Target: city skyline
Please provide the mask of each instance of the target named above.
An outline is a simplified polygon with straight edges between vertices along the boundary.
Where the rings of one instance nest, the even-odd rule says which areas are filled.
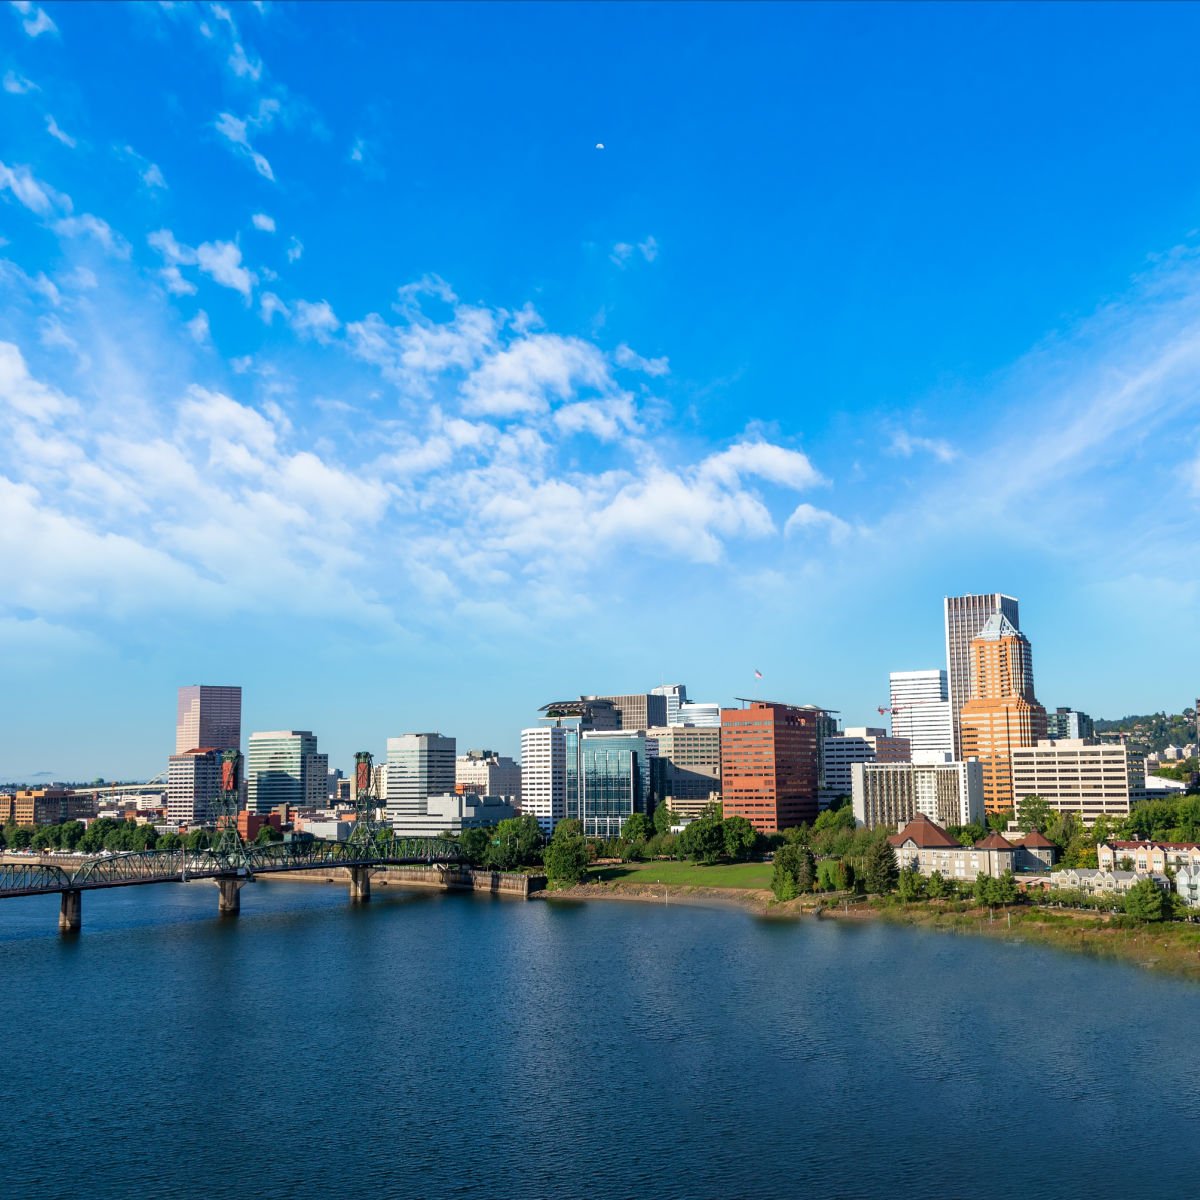
[[[1196,562],[1200,290],[1189,113],[1200,93],[1186,54],[1200,28],[1194,8],[882,9],[766,5],[747,17],[726,6],[477,6],[466,24],[437,6],[284,7],[45,5],[0,10],[5,143],[0,155],[0,430],[11,450],[0,470],[0,544],[12,569],[0,606],[0,653],[18,687],[3,699],[0,778],[149,777],[162,769],[172,740],[163,700],[189,679],[235,679],[245,690],[243,730],[313,729],[335,765],[403,730],[438,729],[511,755],[538,706],[557,694],[622,694],[682,680],[700,701],[753,692],[834,708],[848,725],[873,725],[893,673],[945,666],[939,598],[999,589],[1022,600],[1021,626],[1037,649],[1038,699],[1107,718],[1191,704],[1200,657],[1186,631],[1200,591]],[[66,686],[95,712],[70,729]],[[108,86],[111,61],[129,63],[124,88]]]

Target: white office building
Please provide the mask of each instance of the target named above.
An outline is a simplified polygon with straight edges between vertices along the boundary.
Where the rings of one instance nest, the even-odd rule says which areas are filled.
[[[677,721],[671,723],[686,726],[711,727],[720,728],[720,704],[713,702],[698,702],[684,701],[679,705]]]
[[[957,762],[925,753],[910,763],[856,763],[852,765],[852,803],[857,824],[873,827],[900,828],[919,814],[944,828],[974,823],[982,824],[985,818],[982,765],[977,761]]]
[[[852,766],[856,763],[891,762],[909,762],[911,757],[909,741],[904,738],[888,736],[886,729],[871,727],[848,727],[837,735],[823,738],[823,784],[819,795],[820,807],[824,809],[841,797],[852,795]]]
[[[891,736],[907,739],[913,754],[928,753],[953,755],[953,738],[951,708],[949,700],[947,671],[938,669],[891,672],[890,677]]]
[[[387,773],[386,816],[394,828],[407,818],[425,815],[425,800],[430,796],[455,792],[456,739],[436,733],[408,733],[387,740]]]
[[[578,733],[558,725],[547,725],[521,730],[521,814],[535,816],[544,835],[550,836],[556,823],[565,816],[566,782],[566,748],[568,731],[573,734],[573,748],[578,742]]]

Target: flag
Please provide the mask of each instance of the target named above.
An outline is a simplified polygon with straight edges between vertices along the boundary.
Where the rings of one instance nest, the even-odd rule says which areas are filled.
[[[762,672],[757,669],[754,670],[754,675],[756,679],[762,679],[763,677]]]

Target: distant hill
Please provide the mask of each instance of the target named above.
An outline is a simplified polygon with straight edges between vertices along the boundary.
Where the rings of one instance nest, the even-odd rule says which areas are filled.
[[[1182,746],[1195,741],[1195,711],[1187,707],[1181,714],[1168,714],[1161,712],[1153,714],[1125,716],[1119,719],[1095,719],[1096,733],[1125,733],[1133,746],[1147,753],[1160,750],[1171,744]]]

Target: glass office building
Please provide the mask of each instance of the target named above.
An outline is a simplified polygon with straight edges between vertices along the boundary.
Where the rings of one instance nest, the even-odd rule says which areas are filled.
[[[656,743],[641,732],[586,732],[579,736],[579,784],[573,810],[570,787],[567,798],[567,817],[576,816],[582,821],[585,836],[608,839],[619,837],[623,826],[633,813],[649,813],[652,807],[650,760],[655,757]],[[572,757],[568,752],[568,773]]]

